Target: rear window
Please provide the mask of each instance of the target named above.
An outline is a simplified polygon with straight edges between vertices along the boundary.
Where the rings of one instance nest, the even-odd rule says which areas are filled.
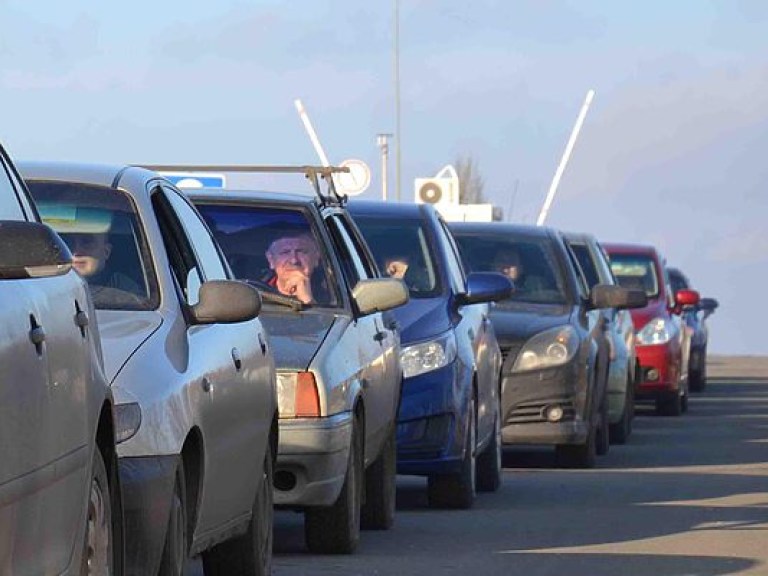
[[[441,283],[427,232],[421,220],[396,218],[378,216],[355,216],[354,218],[383,274],[388,276],[402,279],[408,287],[411,297],[433,297],[442,293]]]
[[[159,304],[159,291],[147,241],[133,202],[128,194],[113,188],[64,182],[28,181],[28,186],[35,201],[42,220],[58,232],[73,254],[73,266],[88,283],[96,308],[116,310],[154,310]]]
[[[483,234],[467,233],[454,229],[453,234],[460,248],[465,268],[470,272],[500,272],[514,281],[516,290],[509,300],[545,304],[566,304],[565,283],[551,241],[546,238],[534,238],[514,237],[507,233],[492,234]]]
[[[620,286],[630,289],[643,290],[646,294],[648,298],[656,298],[659,294],[659,283],[654,259],[648,256],[637,255],[611,254],[610,259],[611,269]]]
[[[220,245],[236,278],[256,283],[259,288],[298,298],[307,304],[323,307],[337,307],[340,301],[325,245],[321,240],[303,210],[267,207],[255,205],[228,205],[195,201],[196,206]],[[308,289],[297,289],[298,284],[308,282]],[[311,296],[311,300],[304,299],[304,294]]]

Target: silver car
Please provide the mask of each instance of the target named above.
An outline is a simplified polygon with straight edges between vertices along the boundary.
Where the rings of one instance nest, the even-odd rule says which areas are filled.
[[[403,375],[399,361],[399,336],[392,322],[382,312],[407,302],[408,294],[400,280],[379,278],[378,270],[355,224],[341,202],[296,195],[221,191],[189,191],[192,198],[214,232],[237,277],[251,282],[260,287],[265,304],[262,318],[272,338],[278,373],[278,385],[280,438],[275,483],[275,504],[304,511],[306,543],[311,551],[325,553],[350,553],[356,548],[362,519],[363,527],[385,529],[391,526],[395,511],[396,419]]]
[[[63,241],[50,228],[40,223],[36,210],[4,150],[0,146],[0,463],[0,574],[121,574],[122,520],[115,449],[112,397],[104,375],[96,317],[86,284],[72,268],[72,257]]]
[[[74,266],[87,279],[97,307],[107,373],[116,401],[119,467],[126,512],[126,565],[129,574],[181,574],[187,557],[201,552],[206,574],[264,574],[270,572],[272,523],[272,463],[278,439],[274,363],[258,315],[261,300],[255,288],[231,279],[231,273],[205,223],[185,197],[166,180],[150,171],[135,167],[46,164],[28,164],[21,168],[43,218],[64,237],[74,255]]]
[[[609,357],[607,387],[609,431],[610,443],[625,444],[631,433],[635,409],[635,390],[639,368],[635,347],[634,325],[629,309],[604,308],[600,311],[600,319],[609,349]],[[608,258],[601,246],[591,234],[567,233],[564,237],[580,266],[589,289],[598,284],[619,286],[611,271]],[[637,293],[638,305],[645,301],[641,293]]]

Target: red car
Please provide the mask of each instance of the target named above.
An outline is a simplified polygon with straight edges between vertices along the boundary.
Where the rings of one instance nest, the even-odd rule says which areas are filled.
[[[699,301],[699,293],[693,290],[682,290],[672,293],[664,259],[653,246],[602,244],[610,257],[612,271],[622,287],[644,290],[648,298],[647,307],[630,310],[636,331],[636,349],[641,368],[637,385],[637,399],[654,400],[658,414],[676,416],[687,410],[688,398],[688,359],[690,351],[690,331],[681,319],[681,313],[684,306],[695,306]]]

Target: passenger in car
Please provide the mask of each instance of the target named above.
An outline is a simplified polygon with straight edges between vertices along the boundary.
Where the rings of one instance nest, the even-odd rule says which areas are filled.
[[[145,291],[127,275],[109,265],[113,249],[107,233],[62,233],[61,235],[68,245],[73,255],[73,266],[77,272],[87,280],[94,297],[98,296],[100,291],[107,289],[120,290],[138,296],[144,295]]]
[[[282,294],[294,297],[306,304],[314,303],[312,276],[319,263],[320,256],[316,243],[308,229],[289,230],[282,233],[270,242],[265,254],[272,273],[271,277],[266,280],[267,284],[274,287]]]
[[[399,279],[403,279],[409,267],[410,260],[408,256],[404,254],[397,254],[391,256],[386,259],[383,267],[385,272],[391,277]]]
[[[533,293],[547,289],[547,283],[545,279],[537,275],[528,274],[520,256],[514,248],[509,247],[505,247],[496,253],[493,262],[493,268],[513,281],[517,292],[524,292]]]

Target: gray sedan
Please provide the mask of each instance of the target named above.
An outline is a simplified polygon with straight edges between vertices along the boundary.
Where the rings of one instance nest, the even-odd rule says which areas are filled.
[[[266,574],[270,568],[272,525],[272,467],[277,438],[274,364],[259,319],[260,300],[257,290],[234,279],[200,215],[177,189],[153,172],[133,167],[39,164],[21,167],[44,220],[59,232],[73,251],[75,268],[88,280],[98,311],[98,319],[105,351],[105,368],[116,400],[118,455],[126,511],[127,569],[131,574],[181,574],[187,557],[202,552],[206,574]]]

